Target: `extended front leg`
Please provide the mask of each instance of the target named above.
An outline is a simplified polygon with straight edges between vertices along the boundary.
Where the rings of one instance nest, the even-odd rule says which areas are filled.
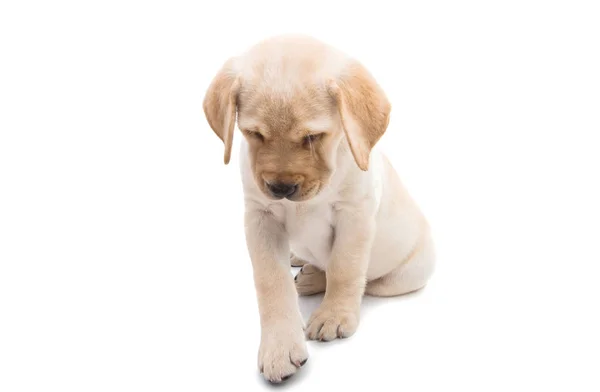
[[[249,208],[245,215],[247,245],[253,266],[253,271],[261,325],[261,340],[258,358],[258,367],[268,381],[276,383],[281,382],[292,375],[305,363],[308,356],[303,328],[303,322],[297,301],[297,294],[292,277],[289,270],[289,250],[288,239],[282,224],[275,219],[269,212],[259,209]]]
[[[366,285],[366,275],[374,233],[374,223],[372,217],[366,217],[359,213],[339,211],[336,227],[336,234],[331,257],[326,270],[326,290],[323,301],[317,310],[312,314],[307,326],[306,332],[308,339],[328,341],[334,339],[348,337],[356,331],[359,321],[360,306]]]

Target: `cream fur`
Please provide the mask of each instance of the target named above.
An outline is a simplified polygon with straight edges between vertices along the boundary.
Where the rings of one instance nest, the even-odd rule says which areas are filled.
[[[433,271],[435,256],[428,224],[387,159],[377,148],[376,143],[387,127],[389,108],[384,94],[365,71],[349,64],[358,64],[346,55],[312,38],[299,36],[282,36],[263,41],[242,55],[228,61],[214,85],[239,87],[237,120],[240,129],[258,129],[270,138],[282,131],[289,138],[291,130],[278,130],[265,119],[265,107],[275,109],[279,98],[297,108],[312,100],[320,115],[299,115],[305,126],[298,129],[326,128],[331,132],[325,161],[331,172],[327,180],[320,180],[319,192],[302,201],[274,200],[265,193],[258,166],[253,161],[254,142],[244,139],[241,145],[240,160],[246,210],[245,215],[247,247],[252,261],[262,332],[258,363],[265,379],[278,383],[298,370],[308,356],[305,339],[331,340],[352,335],[358,328],[362,295],[393,296],[412,292],[425,286]],[[210,123],[231,126],[227,116],[231,103],[231,91],[220,87],[208,91],[204,108]],[[297,296],[325,292],[323,302],[305,325],[299,310]],[[322,91],[330,91],[340,110],[328,110],[328,101],[317,93],[299,99],[298,92],[308,85],[322,86]],[[249,111],[252,102],[266,95],[278,97],[262,105],[260,111]],[[301,167],[301,163],[280,153],[282,165],[272,167]],[[304,266],[294,281],[289,270],[291,253],[292,263]],[[217,125],[212,127],[220,137],[228,130]],[[231,136],[221,137],[226,144],[231,142]]]

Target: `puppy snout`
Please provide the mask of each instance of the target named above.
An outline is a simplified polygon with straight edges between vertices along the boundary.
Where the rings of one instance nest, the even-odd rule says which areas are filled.
[[[270,183],[267,182],[266,185],[270,193],[274,196],[280,198],[289,197],[293,195],[298,189],[298,184],[278,182]]]

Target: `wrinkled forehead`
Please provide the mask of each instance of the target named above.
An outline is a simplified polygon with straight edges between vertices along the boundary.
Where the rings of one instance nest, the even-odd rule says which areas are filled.
[[[238,125],[240,129],[253,130],[260,130],[267,133],[298,132],[304,131],[323,132],[334,129],[337,112],[333,101],[325,89],[317,86],[280,85],[276,87],[270,86],[251,85],[242,88],[238,97]]]

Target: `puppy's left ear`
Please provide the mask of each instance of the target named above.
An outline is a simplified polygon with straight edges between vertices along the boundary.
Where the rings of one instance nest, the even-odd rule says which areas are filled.
[[[334,98],[342,121],[342,125],[352,153],[358,167],[364,171],[368,170],[370,154],[372,149],[385,132],[389,123],[391,106],[385,94],[373,77],[360,63],[352,61],[340,77],[329,82],[328,87],[329,94]]]
[[[208,122],[210,126],[215,133],[224,143],[224,163],[228,164],[230,160],[237,109],[237,98],[240,86],[240,81],[233,67],[234,59],[230,59],[224,65],[214,78],[208,88],[203,103],[203,109]]]

